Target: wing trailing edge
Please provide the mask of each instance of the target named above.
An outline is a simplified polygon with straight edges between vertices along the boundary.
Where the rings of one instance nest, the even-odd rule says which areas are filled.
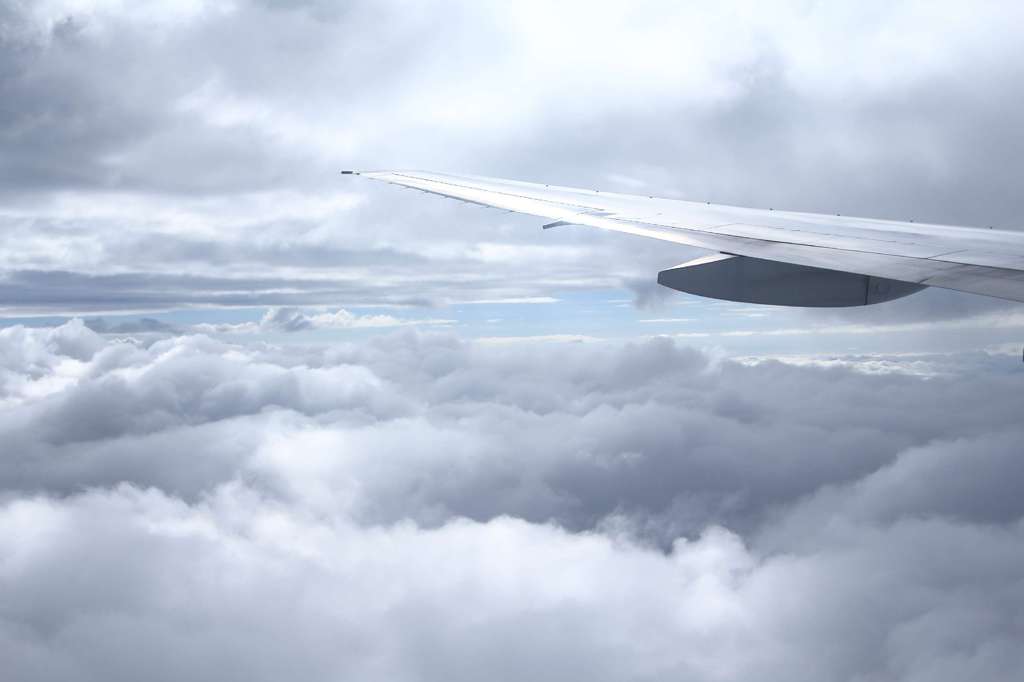
[[[417,171],[353,171],[344,172],[467,202],[549,219],[545,227],[576,224],[652,238],[744,258],[707,261],[719,264],[670,268],[660,278],[680,286],[666,285],[710,297],[780,305],[811,306],[865,305],[894,299],[931,286],[1024,302],[1024,232],[974,228],[722,205],[489,178]]]

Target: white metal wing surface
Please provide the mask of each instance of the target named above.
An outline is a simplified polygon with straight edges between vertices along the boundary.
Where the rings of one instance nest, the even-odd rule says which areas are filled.
[[[575,224],[640,235],[723,253],[660,272],[659,281],[673,288],[716,298],[788,305],[861,305],[893,299],[932,286],[1024,302],[1024,232],[951,226],[729,206],[470,176],[414,171],[343,171],[352,174],[478,204],[547,218],[551,225]]]

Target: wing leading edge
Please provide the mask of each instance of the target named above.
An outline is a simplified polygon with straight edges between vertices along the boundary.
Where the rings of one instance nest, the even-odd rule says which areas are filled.
[[[807,306],[864,305],[904,296],[928,286],[933,286],[1024,302],[1024,232],[963,227],[748,208],[614,193],[490,178],[415,171],[343,171],[352,174],[468,202],[549,219],[547,226],[578,224],[663,240],[716,252],[732,258],[702,259],[661,272],[658,281],[667,286],[705,296],[761,303]]]

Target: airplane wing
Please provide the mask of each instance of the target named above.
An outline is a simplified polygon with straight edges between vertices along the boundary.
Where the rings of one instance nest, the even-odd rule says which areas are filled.
[[[889,300],[932,286],[1024,302],[1024,232],[963,227],[751,208],[641,196],[489,178],[414,171],[342,171],[468,202],[546,218],[545,227],[575,224],[638,235],[710,250],[713,254],[660,272],[658,282],[678,290],[721,299],[780,305],[813,306],[864,305]]]

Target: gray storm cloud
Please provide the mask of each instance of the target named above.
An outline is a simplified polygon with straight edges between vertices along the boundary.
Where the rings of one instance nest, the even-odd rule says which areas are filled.
[[[886,371],[719,360],[663,339],[639,343],[464,342],[449,333],[406,330],[360,343],[315,347],[240,346],[188,334],[148,343],[97,334],[74,321],[56,329],[9,328],[0,332],[3,463],[0,469],[0,649],[15,680],[60,679],[346,677],[405,679],[654,679],[670,675],[698,679],[1013,679],[1024,665],[1019,649],[1024,506],[1019,497],[1019,370],[985,354],[893,360]]]
[[[10,314],[169,309],[182,305],[437,304],[452,300],[521,297],[653,282],[655,272],[687,256],[641,241],[566,229],[541,236],[531,221],[338,178],[340,167],[423,167],[744,204],[1016,228],[1022,209],[1016,183],[1022,169],[1020,42],[1014,30],[1022,12],[1016,3],[992,3],[966,9],[959,4],[859,3],[855,6],[783,4],[769,11],[739,1],[716,7],[650,2],[595,11],[590,3],[448,3],[432,9],[401,3],[152,3],[143,11],[116,2],[5,4],[0,29],[0,194],[0,308]],[[924,318],[938,305],[908,308]]]

